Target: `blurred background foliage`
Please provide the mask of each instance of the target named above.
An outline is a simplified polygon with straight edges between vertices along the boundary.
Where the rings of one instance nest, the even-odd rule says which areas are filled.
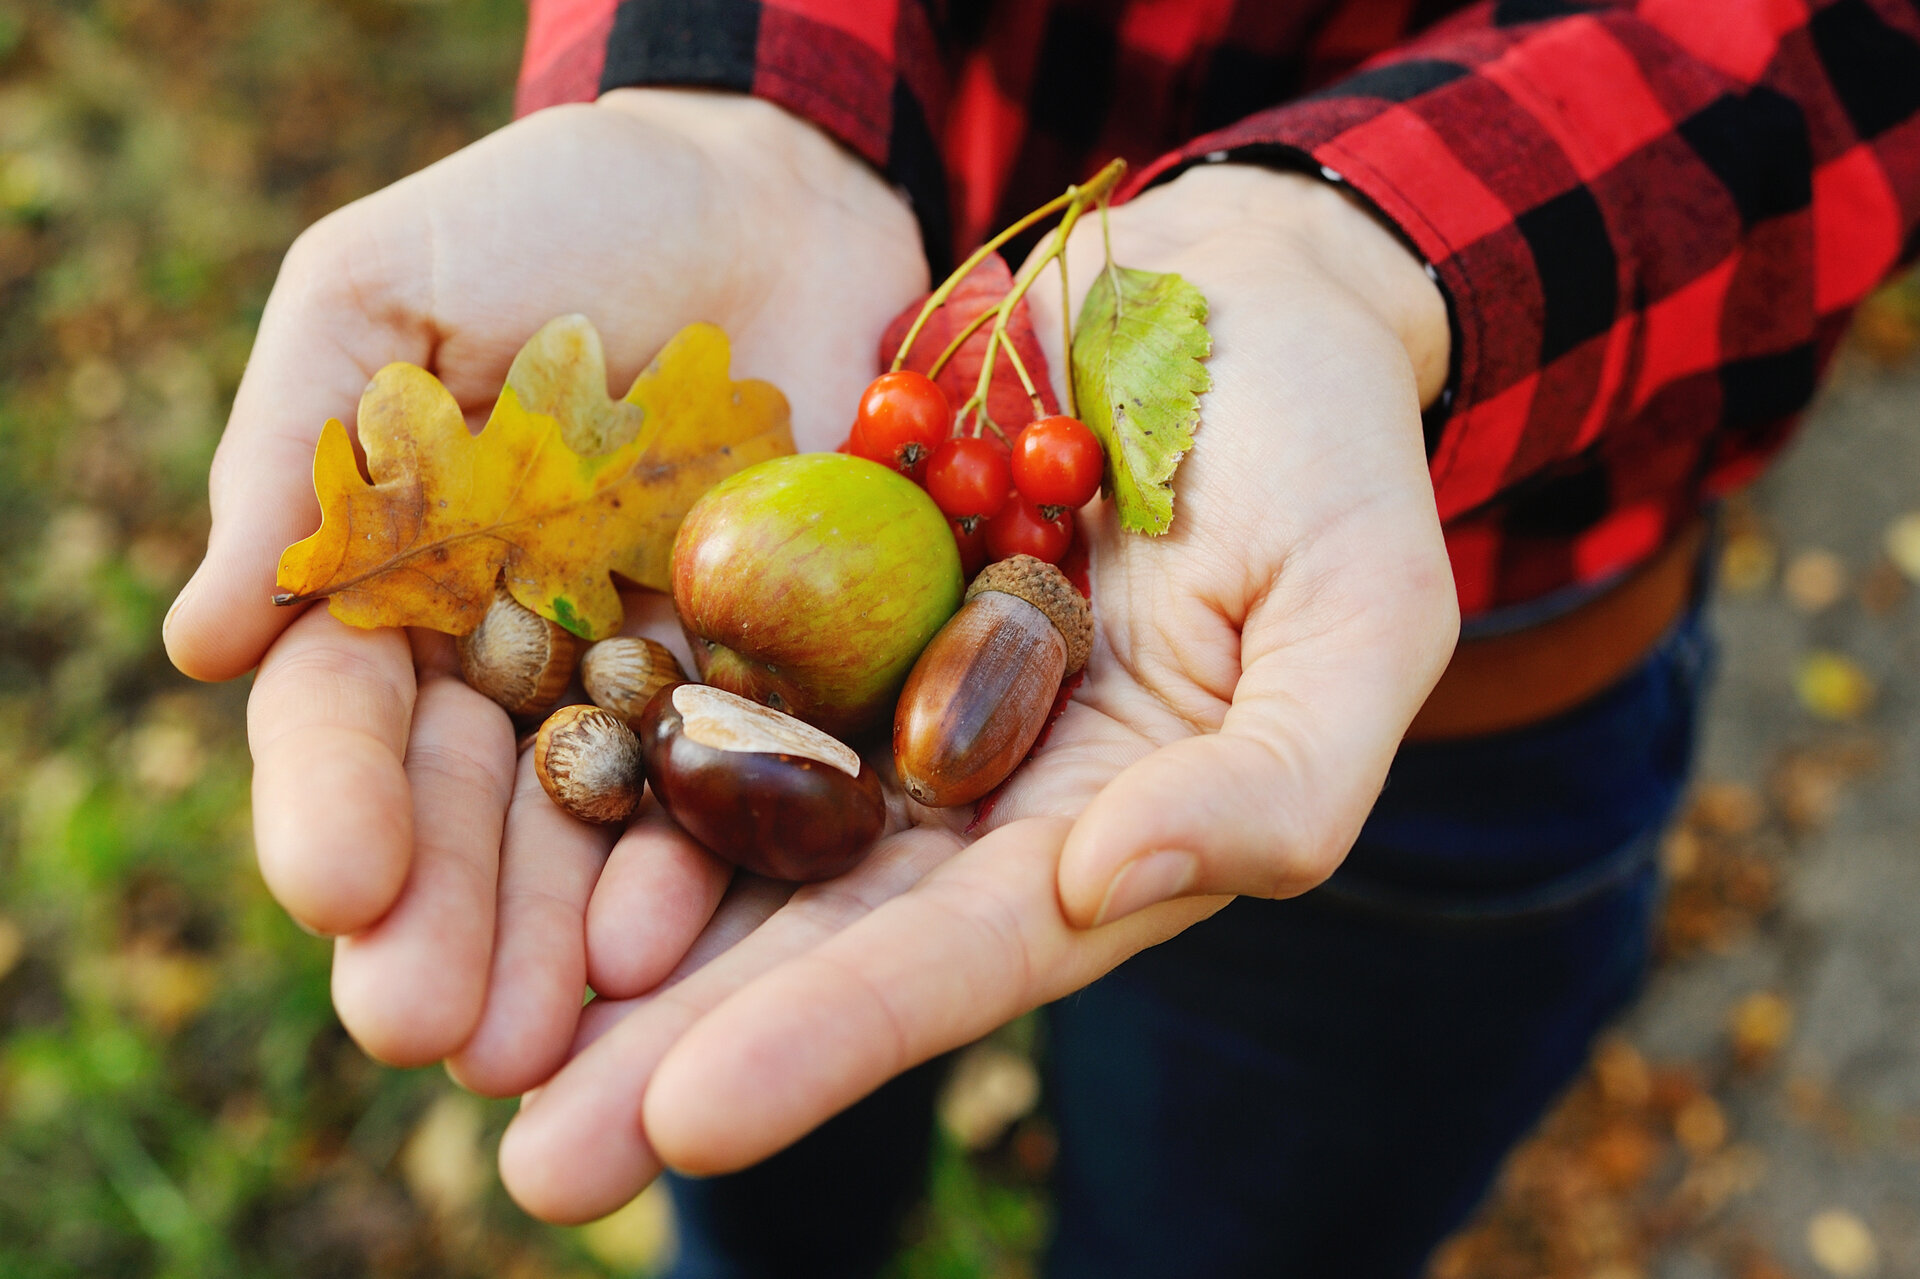
[[[251,862],[242,685],[197,688],[170,671],[157,641],[162,614],[204,544],[206,470],[280,257],[294,234],[327,211],[433,161],[507,119],[524,8],[515,0],[412,3],[359,0],[8,0],[0,5],[0,541],[7,607],[0,611],[0,1222],[0,1273],[9,1276],[610,1274],[580,1233],[539,1229],[506,1204],[491,1173],[489,1143],[505,1112],[456,1095],[438,1071],[394,1072],[371,1065],[338,1029],[327,995],[328,946],[297,931],[263,892]]]
[[[205,544],[207,469],[281,255],[296,233],[327,212],[442,157],[507,120],[525,14],[522,0],[0,0],[0,546],[6,607],[0,610],[0,1274],[12,1279],[64,1276],[628,1276],[658,1265],[669,1245],[664,1199],[653,1193],[611,1220],[578,1231],[545,1228],[519,1214],[497,1186],[492,1149],[512,1107],[470,1099],[435,1070],[396,1072],[369,1063],[338,1027],[327,996],[328,946],[299,932],[264,893],[251,859],[243,686],[197,687],[171,671],[157,640],[163,613]],[[936,1191],[958,1224],[901,1263],[904,1275],[981,1275],[1037,1248],[1042,1226],[1033,1177],[1013,1168],[1005,1185],[975,1179],[951,1142],[943,1151]]]
[[[370,1064],[338,1028],[327,995],[328,946],[297,931],[261,889],[250,852],[243,686],[196,687],[172,672],[158,645],[159,622],[204,544],[206,471],[280,256],[297,231],[327,212],[439,158],[506,120],[524,13],[520,0],[0,0],[0,710],[0,1276],[626,1276],[656,1268],[671,1246],[663,1197],[653,1191],[609,1220],[577,1231],[540,1227],[507,1203],[492,1167],[493,1145],[512,1107],[468,1098],[435,1070],[400,1072]],[[1714,1075],[1649,1061],[1618,1039],[1514,1170],[1500,1196],[1439,1263],[1440,1275],[1640,1274],[1639,1263],[1689,1220],[1674,1195],[1736,1194],[1749,1165],[1731,1161]],[[894,1279],[1031,1276],[1045,1231],[1044,1181],[1054,1146],[1038,1102],[1031,1023],[1017,1023],[961,1058],[945,1100],[930,1201]],[[1670,956],[1740,934],[1771,909],[1775,872],[1752,840],[1795,813],[1789,796],[1706,789],[1677,837]],[[1868,358],[1898,367],[1920,337],[1920,293],[1908,284],[1870,305],[1859,333]],[[1741,1004],[1728,1071],[1761,1069],[1791,1028],[1791,1008],[1774,996]],[[1772,590],[1772,549],[1749,515],[1731,550],[1764,561],[1756,590]]]

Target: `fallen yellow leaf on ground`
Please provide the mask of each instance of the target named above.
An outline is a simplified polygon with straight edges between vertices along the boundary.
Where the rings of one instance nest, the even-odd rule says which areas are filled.
[[[1765,818],[1765,803],[1755,789],[1743,783],[1730,781],[1707,781],[1697,786],[1688,819],[1704,829],[1720,835],[1737,836],[1751,834]]]
[[[1705,1155],[1717,1150],[1726,1143],[1729,1127],[1725,1111],[1712,1096],[1703,1094],[1688,1101],[1675,1116],[1674,1125],[1675,1136],[1683,1147],[1694,1155]]]
[[[1719,576],[1725,590],[1735,595],[1754,595],[1763,591],[1772,583],[1778,564],[1778,549],[1762,534],[1752,531],[1729,533],[1722,551]]]
[[[966,1149],[979,1151],[997,1142],[1009,1127],[1036,1107],[1040,1093],[1039,1075],[1028,1057],[988,1042],[971,1047],[960,1059],[938,1102],[939,1119],[948,1133]]]
[[[629,1203],[607,1216],[580,1228],[579,1237],[586,1250],[604,1264],[623,1271],[641,1269],[650,1274],[663,1268],[671,1261],[675,1247],[672,1206],[667,1185],[657,1180]]]
[[[11,973],[25,952],[25,936],[18,924],[4,916],[0,916],[0,981]]]
[[[465,1093],[448,1092],[437,1097],[415,1125],[399,1155],[399,1168],[413,1197],[441,1219],[455,1218],[470,1210],[487,1188],[492,1177],[491,1162],[483,1145],[485,1114],[479,1101]]]
[[[1803,706],[1816,717],[1834,721],[1855,720],[1869,708],[1876,692],[1872,680],[1851,658],[1830,651],[1816,650],[1803,658],[1795,678],[1796,691]]]
[[[1806,1235],[1809,1252],[1822,1270],[1841,1279],[1856,1279],[1874,1274],[1879,1269],[1879,1250],[1871,1230],[1859,1216],[1845,1208],[1831,1208],[1816,1214],[1808,1223]]]
[[[1846,593],[1848,573],[1844,564],[1833,552],[1822,549],[1813,549],[1799,553],[1789,562],[1782,579],[1782,586],[1789,601],[1796,609],[1809,614],[1820,612],[1836,603]]]
[[[1920,511],[1906,513],[1888,526],[1884,536],[1884,547],[1889,559],[1908,580],[1920,584]]]
[[[1791,1033],[1793,1018],[1791,1005],[1779,994],[1769,991],[1759,991],[1748,995],[1735,1006],[1730,1017],[1733,1050],[1737,1062],[1744,1068],[1753,1069],[1762,1066],[1774,1056]]]

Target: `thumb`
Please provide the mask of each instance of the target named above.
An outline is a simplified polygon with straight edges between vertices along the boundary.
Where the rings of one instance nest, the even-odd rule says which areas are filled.
[[[284,547],[312,533],[320,519],[311,479],[314,446],[324,422],[335,417],[352,426],[358,398],[373,372],[394,359],[425,363],[432,349],[431,334],[399,281],[369,277],[367,262],[428,260],[388,242],[369,253],[364,202],[318,224],[294,243],[274,286],[209,479],[213,518],[206,557],[169,610],[162,630],[169,657],[181,672],[198,679],[230,679],[256,665],[268,646],[298,613],[272,605],[278,559]]]
[[[1089,805],[1068,836],[1059,864],[1058,889],[1066,917],[1080,928],[1104,924],[1178,896],[1229,894],[1279,898],[1306,892],[1332,873],[1349,850],[1377,796],[1397,745],[1445,659],[1410,660],[1383,644],[1370,653],[1336,645],[1327,664],[1303,665],[1272,654],[1244,671],[1220,731],[1173,742],[1122,771]]]

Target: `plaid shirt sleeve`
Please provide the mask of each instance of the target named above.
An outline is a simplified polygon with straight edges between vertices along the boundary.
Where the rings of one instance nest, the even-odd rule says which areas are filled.
[[[1150,183],[1201,160],[1307,157],[1362,193],[1422,252],[1450,301],[1456,336],[1450,411],[1429,430],[1434,484],[1467,614],[1610,576],[1657,549],[1706,497],[1752,479],[1806,403],[1854,305],[1920,243],[1920,20],[1912,0],[1653,0],[1612,4],[1501,0],[1463,12],[1327,88],[1194,141],[1141,177]]]
[[[556,103],[586,100],[616,87],[651,84],[722,88],[770,100],[823,128],[888,176],[907,195],[921,224],[924,242],[936,267],[950,252],[952,233],[949,187],[937,140],[948,94],[948,67],[932,15],[918,0],[531,0],[529,29],[516,100],[518,114]]]
[[[1112,0],[533,0],[520,110],[634,84],[706,85],[764,96],[819,124],[888,175],[912,200],[936,271],[954,248],[953,207],[960,206],[964,240],[1119,153],[1153,162],[1133,188],[1216,159],[1315,165],[1359,192],[1423,255],[1449,300],[1456,360],[1445,409],[1428,422],[1432,472],[1463,610],[1470,617],[1515,604],[1574,597],[1644,559],[1695,517],[1702,500],[1750,480],[1784,441],[1857,302],[1920,244],[1920,1],[1903,0],[1489,0],[1465,9],[1452,0]],[[1238,119],[1182,147],[1180,138]],[[1428,14],[1453,13],[1409,37]]]

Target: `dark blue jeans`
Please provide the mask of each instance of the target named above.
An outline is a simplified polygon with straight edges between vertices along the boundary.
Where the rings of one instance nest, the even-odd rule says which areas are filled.
[[[1597,1031],[1631,999],[1646,971],[1658,892],[1657,844],[1689,772],[1708,647],[1697,612],[1678,625],[1638,671],[1585,706],[1538,726],[1472,741],[1404,746],[1358,843],[1337,876],[1310,894],[1283,902],[1244,899],[1047,1011],[1047,1095],[1061,1135],[1050,1279],[1229,1279],[1282,1276],[1410,1279],[1484,1194],[1501,1160],[1577,1072]],[[888,1256],[928,1147],[936,1067],[908,1074],[775,1159],[735,1177],[674,1184],[684,1248],[675,1279],[860,1279]]]

